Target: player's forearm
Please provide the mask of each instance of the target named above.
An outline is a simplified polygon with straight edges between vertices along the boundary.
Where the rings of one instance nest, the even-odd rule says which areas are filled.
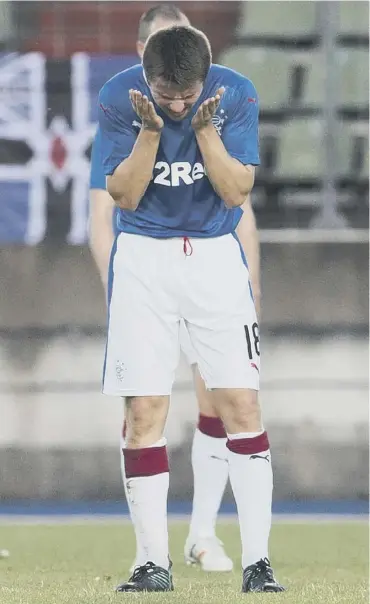
[[[101,279],[105,291],[107,291],[108,271],[110,256],[114,239],[114,235],[112,226],[113,210],[113,201],[107,192],[102,190],[96,189],[90,191],[90,209],[89,232],[89,245]]]
[[[116,169],[113,174],[107,178],[107,189],[118,207],[127,210],[135,211],[139,204],[151,180],[159,144],[160,140],[161,132],[141,129],[131,153]]]
[[[241,206],[244,202],[247,195],[251,192],[254,182],[254,170],[242,164],[228,154],[220,137],[212,124],[195,131],[197,140],[205,165],[207,176],[218,195],[223,199],[227,207],[231,208]]]
[[[257,313],[258,317],[260,316],[261,294],[260,275],[260,247],[258,231],[254,213],[251,204],[250,198],[249,196],[243,205],[243,216],[237,228],[237,234],[246,256],[249,270],[251,285]]]

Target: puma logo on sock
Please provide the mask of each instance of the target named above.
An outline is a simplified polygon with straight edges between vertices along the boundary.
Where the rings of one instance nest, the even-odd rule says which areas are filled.
[[[270,460],[270,456],[268,455],[265,456],[261,455],[254,454],[250,456],[251,461],[253,459],[263,459],[267,461],[269,464]]]

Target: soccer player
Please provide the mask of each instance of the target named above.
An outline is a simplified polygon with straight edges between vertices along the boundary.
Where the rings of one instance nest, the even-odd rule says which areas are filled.
[[[249,274],[234,232],[239,209],[253,188],[255,167],[258,163],[258,98],[253,84],[238,72],[212,64],[209,41],[203,33],[189,26],[178,25],[155,32],[147,39],[141,64],[119,73],[104,85],[99,96],[99,122],[102,158],[109,192],[120,210],[117,219],[118,235],[113,246],[108,281],[109,319],[103,386],[104,394],[125,398],[127,430],[124,460],[132,518],[148,562],[136,568],[129,581],[118,586],[118,592],[172,591],[173,586],[168,544],[167,509],[169,471],[164,430],[175,371],[178,361],[180,319],[185,321],[196,355],[198,367],[226,429],[230,480],[237,505],[242,543],[243,592],[276,592],[284,590],[276,580],[268,558],[268,542],[271,523],[272,471],[268,438],[263,426],[258,400],[260,351],[257,319],[249,281]]]
[[[207,392],[196,363],[196,355],[191,343],[183,321],[180,323],[180,339],[181,347],[192,369],[199,408],[198,428],[195,430],[191,456],[194,478],[194,492],[192,514],[189,534],[185,544],[185,560],[191,563],[197,563],[206,571],[231,571],[234,563],[226,554],[222,544],[216,537],[215,528],[217,515],[227,482],[229,473],[227,460],[226,433],[221,420],[217,415],[211,393]],[[91,168],[91,211],[90,220],[91,248],[105,288],[107,283],[109,257],[114,238],[113,225],[114,202],[106,190],[106,181],[100,153],[100,137],[98,133],[93,145]],[[243,207],[244,212],[237,226],[237,233],[247,257],[255,303],[259,303],[259,248],[256,224],[249,196]],[[138,56],[142,57],[145,42],[149,35],[162,28],[176,24],[189,25],[187,17],[174,5],[160,4],[150,9],[141,18],[139,27],[137,47]],[[138,533],[135,565],[147,562],[140,544],[140,534]],[[126,486],[126,480],[123,453],[121,453],[121,466],[123,482]],[[236,223],[240,216],[240,212],[236,212]],[[125,446],[122,438],[121,452]]]

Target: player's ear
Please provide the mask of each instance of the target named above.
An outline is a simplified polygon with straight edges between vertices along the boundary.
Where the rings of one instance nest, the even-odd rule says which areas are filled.
[[[143,42],[139,41],[137,41],[136,44],[136,48],[138,56],[139,56],[141,60],[143,55],[145,44]]]

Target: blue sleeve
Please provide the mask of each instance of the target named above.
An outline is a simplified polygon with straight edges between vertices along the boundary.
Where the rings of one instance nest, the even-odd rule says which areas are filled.
[[[253,84],[248,79],[244,83],[232,92],[230,99],[230,110],[223,132],[222,139],[226,149],[230,155],[245,165],[260,165],[258,135],[258,120],[259,108],[257,92]]]
[[[98,129],[94,138],[92,146],[90,166],[90,189],[97,189],[106,190],[106,179],[103,167],[101,153],[101,139],[100,130]]]
[[[111,85],[111,81],[100,90],[98,112],[99,125],[101,136],[101,152],[103,167],[105,175],[111,175],[120,163],[129,156],[135,143],[137,136],[137,132],[132,125],[135,115],[129,103],[128,91],[120,89],[117,92]],[[123,98],[122,99],[122,95],[127,95]]]

